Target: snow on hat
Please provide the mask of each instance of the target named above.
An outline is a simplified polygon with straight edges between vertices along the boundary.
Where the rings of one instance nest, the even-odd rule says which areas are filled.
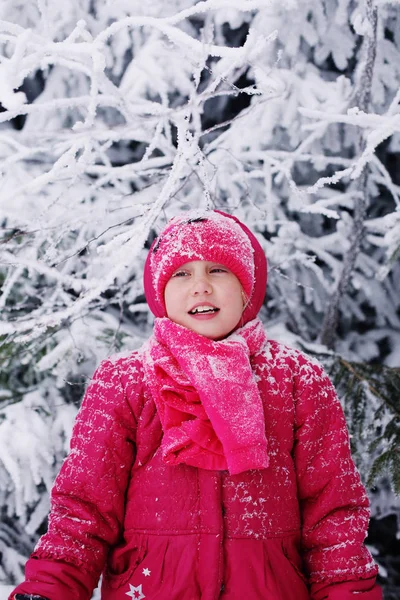
[[[148,254],[144,270],[144,290],[149,307],[156,317],[166,317],[164,297],[165,286],[174,272],[185,263],[197,260],[213,261],[222,264],[231,270],[239,280],[248,299],[241,321],[242,325],[255,318],[264,300],[267,277],[267,268],[265,255],[258,241],[248,228],[235,217],[219,211],[192,210],[173,218],[152,245]]]

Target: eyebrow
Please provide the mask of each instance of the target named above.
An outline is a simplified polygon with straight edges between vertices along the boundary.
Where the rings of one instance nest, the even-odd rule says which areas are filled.
[[[220,267],[228,271],[232,272],[231,269],[222,263],[219,263],[211,261],[199,261],[202,262],[208,262],[209,264],[208,268],[211,268]],[[173,271],[172,275],[178,272],[185,270],[189,271],[193,268],[192,267],[188,267],[184,265],[182,265]]]

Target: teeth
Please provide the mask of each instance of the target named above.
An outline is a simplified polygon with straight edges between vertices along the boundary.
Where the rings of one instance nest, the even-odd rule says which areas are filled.
[[[219,309],[206,306],[201,306],[197,307],[189,312],[192,314],[200,314],[210,312],[215,312]]]

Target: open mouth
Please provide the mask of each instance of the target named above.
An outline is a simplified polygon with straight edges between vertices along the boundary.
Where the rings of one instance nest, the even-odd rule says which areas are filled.
[[[221,309],[215,307],[207,306],[198,306],[193,309],[189,311],[189,314],[193,315],[212,314],[217,312]]]

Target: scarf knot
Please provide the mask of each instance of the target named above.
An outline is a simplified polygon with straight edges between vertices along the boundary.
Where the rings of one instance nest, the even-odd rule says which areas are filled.
[[[163,459],[167,464],[174,465],[182,463],[201,468],[215,470],[228,470],[232,475],[251,469],[260,469],[268,467],[268,458],[263,405],[251,367],[250,358],[262,349],[266,342],[266,335],[261,322],[256,318],[223,340],[215,341],[198,334],[166,318],[155,319],[154,333],[143,349],[145,375],[159,414],[164,434],[161,447]]]

